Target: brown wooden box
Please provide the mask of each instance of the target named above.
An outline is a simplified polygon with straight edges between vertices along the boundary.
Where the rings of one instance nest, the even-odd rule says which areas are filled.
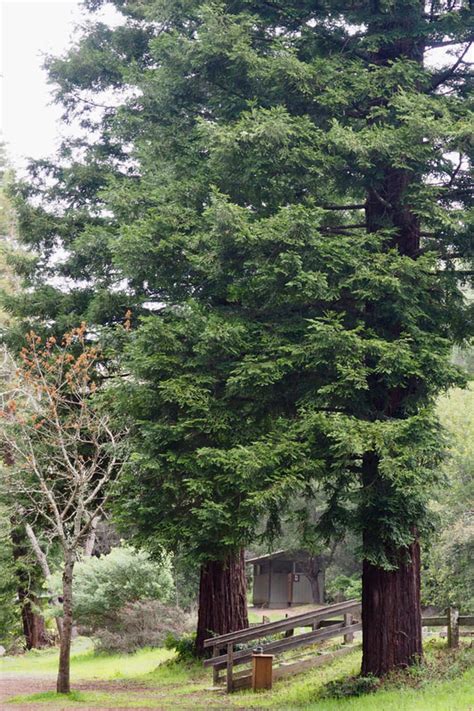
[[[252,654],[252,687],[254,691],[265,689],[272,689],[272,668],[274,655],[268,654]]]

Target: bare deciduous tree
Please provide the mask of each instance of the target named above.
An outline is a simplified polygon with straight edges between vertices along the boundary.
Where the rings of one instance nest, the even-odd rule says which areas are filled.
[[[123,466],[126,432],[114,430],[107,412],[98,402],[96,385],[100,371],[99,351],[95,346],[86,344],[86,329],[84,325],[65,335],[61,343],[50,337],[45,343],[33,331],[29,334],[26,347],[21,351],[19,365],[12,368],[12,361],[5,361],[4,370],[10,373],[9,383],[3,394],[3,405],[0,411],[1,422],[0,437],[11,455],[3,469],[2,483],[10,499],[20,505],[29,531],[33,532],[32,526],[38,521],[46,535],[59,542],[63,555],[62,599],[63,609],[57,691],[64,694],[70,692],[70,652],[73,617],[72,585],[74,565],[79,553],[84,547],[111,493]],[[38,557],[42,558],[40,545],[35,537]],[[46,559],[43,555],[43,570]]]

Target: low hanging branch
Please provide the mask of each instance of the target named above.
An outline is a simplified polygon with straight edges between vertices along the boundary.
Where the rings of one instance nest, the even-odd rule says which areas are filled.
[[[60,655],[57,689],[59,693],[68,693],[70,689],[69,659],[73,618],[72,601],[72,580],[74,564],[103,510],[123,467],[125,455],[124,447],[126,431],[118,431],[113,427],[109,416],[100,405],[96,392],[99,373],[100,355],[97,347],[86,344],[86,324],[65,335],[60,344],[53,337],[43,343],[41,338],[32,332],[27,336],[27,346],[21,351],[19,367],[6,355],[3,368],[5,385],[0,413],[1,420],[0,435],[4,448],[11,452],[10,465],[2,469],[2,485],[11,501],[21,507],[30,540],[45,573],[50,569],[29,521],[40,521],[49,539],[59,541],[63,556],[63,612]]]

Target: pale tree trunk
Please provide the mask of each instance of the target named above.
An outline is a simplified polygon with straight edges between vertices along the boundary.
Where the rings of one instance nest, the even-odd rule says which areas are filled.
[[[48,561],[46,556],[41,548],[35,533],[30,524],[26,524],[25,527],[26,532],[31,544],[34,553],[39,564],[48,587],[48,591],[52,605],[58,609],[58,612],[61,605],[57,595],[53,592],[49,584],[51,577],[51,573]],[[55,621],[59,636],[61,639],[62,631],[62,620],[59,616],[55,616]]]
[[[90,526],[90,530],[85,543],[84,548],[84,557],[91,557],[94,549],[96,539],[97,527],[100,520],[99,516],[95,516],[92,520]]]
[[[312,596],[312,602],[315,604],[322,604],[324,601],[324,597],[323,586],[319,576],[316,578],[312,577],[306,576],[308,579],[310,584]]]
[[[59,667],[57,681],[57,692],[65,694],[70,693],[70,657],[72,633],[73,621],[73,611],[72,590],[73,584],[74,552],[68,549],[65,553],[64,567],[62,579],[63,585],[63,625],[60,646]]]
[[[310,556],[308,560],[302,562],[304,573],[311,586],[312,598],[313,603],[320,604],[324,603],[324,584],[323,580],[324,572],[324,560],[322,556]]]

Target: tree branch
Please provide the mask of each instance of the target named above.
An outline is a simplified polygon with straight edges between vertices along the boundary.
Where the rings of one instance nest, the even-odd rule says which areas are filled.
[[[457,69],[463,61],[464,58],[472,45],[472,42],[469,42],[455,63],[448,69],[444,72],[437,78],[434,77],[431,83],[430,87],[430,91],[432,91],[452,77]]]

